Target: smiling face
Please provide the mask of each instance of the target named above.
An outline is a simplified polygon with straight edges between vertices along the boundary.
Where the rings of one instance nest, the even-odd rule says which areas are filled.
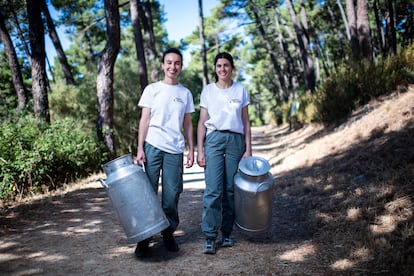
[[[225,58],[219,58],[216,63],[215,68],[216,75],[218,76],[218,80],[227,81],[231,79],[232,72],[233,68],[229,60]]]
[[[182,69],[182,61],[181,56],[175,53],[169,53],[165,55],[164,60],[162,64],[162,68],[164,72],[165,79],[171,81],[176,82],[179,75]]]

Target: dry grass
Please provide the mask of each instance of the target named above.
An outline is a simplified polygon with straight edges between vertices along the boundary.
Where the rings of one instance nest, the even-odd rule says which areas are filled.
[[[298,197],[303,205],[309,210],[309,225],[316,225],[314,240],[321,254],[321,262],[328,263],[333,271],[362,274],[370,273],[381,274],[391,274],[398,273],[409,275],[414,269],[414,219],[413,215],[414,207],[414,89],[412,88],[402,94],[395,94],[371,103],[354,113],[352,117],[341,125],[329,128],[318,126],[307,126],[294,132],[287,133],[287,129],[264,127],[259,135],[272,136],[266,142],[256,146],[259,154],[269,159],[277,184],[276,193]]]
[[[35,201],[41,201],[46,200],[49,198],[57,196],[61,197],[65,197],[65,194],[75,191],[89,188],[90,184],[97,181],[100,177],[101,178],[105,176],[102,174],[93,174],[88,177],[81,179],[77,180],[76,182],[72,182],[64,184],[63,186],[56,189],[52,191],[47,191],[43,193],[39,194],[31,194],[22,198],[18,198],[13,201],[8,200],[6,201],[0,201],[0,211],[6,209],[11,206],[16,207],[25,205]]]

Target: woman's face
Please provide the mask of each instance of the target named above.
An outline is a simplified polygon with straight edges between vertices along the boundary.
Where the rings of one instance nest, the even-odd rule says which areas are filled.
[[[226,81],[230,79],[231,79],[232,71],[233,69],[231,64],[230,61],[224,58],[219,58],[216,63],[215,67],[215,71],[217,75],[219,80],[223,80]]]
[[[177,79],[182,69],[182,61],[180,55],[173,53],[169,53],[164,56],[164,61],[162,64],[162,68],[164,72],[165,77],[168,78],[173,79]]]

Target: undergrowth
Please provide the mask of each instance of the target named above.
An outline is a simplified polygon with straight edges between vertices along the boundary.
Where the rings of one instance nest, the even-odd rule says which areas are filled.
[[[371,100],[383,95],[387,95],[398,89],[399,86],[406,86],[414,81],[414,45],[411,45],[398,55],[381,59],[376,62],[363,61],[356,63],[345,64],[340,67],[337,72],[327,79],[313,96],[313,103],[316,109],[314,116],[315,121],[326,124],[331,124],[340,121],[348,116],[355,109],[366,104]]]
[[[30,115],[24,115],[10,118],[0,122],[0,199],[5,200],[55,189],[65,183],[87,175],[98,170],[103,156],[101,148],[91,132],[84,129],[76,122],[71,119],[58,120],[47,126],[38,125],[36,119]]]

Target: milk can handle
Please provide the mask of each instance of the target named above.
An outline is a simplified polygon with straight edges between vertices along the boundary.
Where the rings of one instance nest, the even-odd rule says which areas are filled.
[[[265,182],[262,182],[257,186],[256,193],[258,192],[260,187],[263,185],[268,183],[268,181],[263,181]],[[271,176],[272,181],[273,179],[273,177]]]
[[[267,181],[263,182],[262,182],[257,186],[255,194],[256,193],[258,192],[260,187],[268,182],[265,182]]]
[[[143,162],[140,164],[136,161],[133,162],[138,166],[142,166],[141,167],[144,172],[146,172],[144,162]]]
[[[108,186],[102,178],[98,178],[99,181],[104,188],[108,188]]]

